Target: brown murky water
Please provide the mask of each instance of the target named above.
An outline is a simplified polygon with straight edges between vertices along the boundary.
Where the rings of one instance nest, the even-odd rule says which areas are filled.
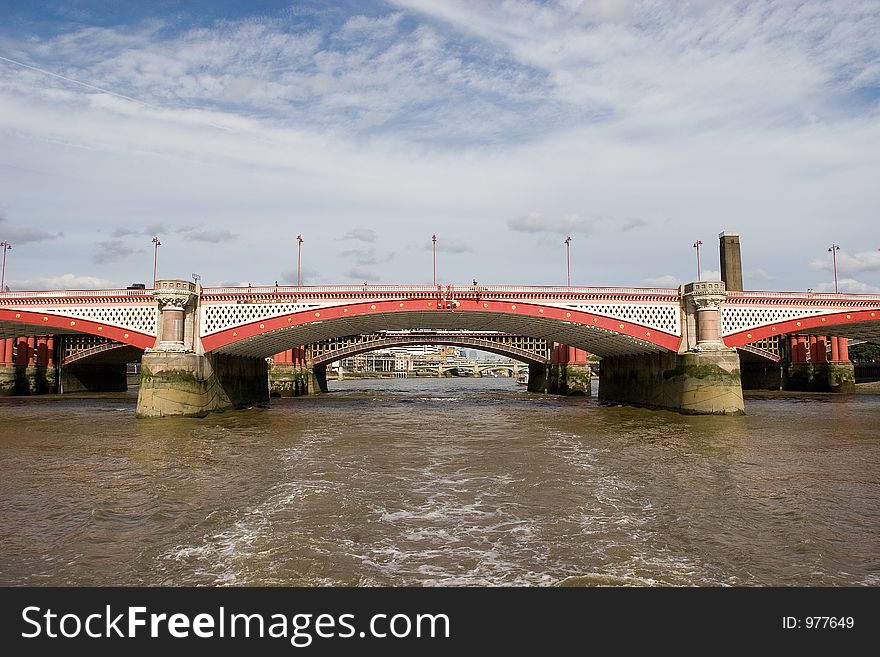
[[[552,585],[562,582],[635,585],[880,585],[880,395],[822,396],[748,400],[745,418],[692,417],[636,409],[599,407],[593,399],[531,396],[508,379],[413,379],[333,382],[331,395],[273,401],[270,407],[216,415],[202,420],[135,420],[133,394],[115,397],[0,399],[0,585]]]

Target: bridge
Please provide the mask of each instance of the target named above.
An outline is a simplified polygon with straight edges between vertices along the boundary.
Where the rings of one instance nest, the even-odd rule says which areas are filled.
[[[831,383],[847,383],[846,339],[880,340],[880,295],[861,295],[727,290],[721,281],[700,281],[674,288],[376,285],[231,287],[206,289],[185,280],[160,280],[154,290],[0,291],[0,364],[21,367],[11,354],[25,352],[38,363],[40,350],[48,351],[48,336],[94,335],[144,353],[139,409],[141,415],[198,414],[257,402],[266,399],[266,358],[344,337],[394,331],[433,331],[432,341],[446,331],[485,332],[528,337],[603,357],[599,394],[601,399],[701,413],[742,412],[739,349],[770,363],[784,351],[792,363],[828,369]],[[572,359],[560,352],[555,362],[520,354],[541,381],[540,368],[570,365]],[[334,355],[304,353],[295,364],[314,373]],[[831,358],[823,357],[830,343]]]

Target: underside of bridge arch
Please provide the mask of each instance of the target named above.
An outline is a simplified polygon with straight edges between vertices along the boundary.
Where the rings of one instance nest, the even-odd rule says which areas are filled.
[[[428,339],[416,336],[406,337],[393,337],[372,341],[366,344],[358,345],[326,352],[313,359],[313,364],[328,364],[341,359],[392,347],[401,347],[439,345],[476,349],[512,359],[527,364],[545,364],[547,359],[539,356],[533,352],[504,346],[492,341],[478,338],[448,337],[439,336],[435,335]]]
[[[88,392],[119,392],[128,390],[127,364],[141,359],[145,350],[136,347],[117,343],[108,345],[101,351],[88,351],[60,360],[59,390],[61,393]]]
[[[397,303],[388,302],[385,309],[376,304],[326,308],[315,312],[309,311],[259,321],[203,337],[205,350],[222,354],[261,357],[267,357],[298,345],[312,344],[326,340],[384,331],[429,329],[441,331],[495,331],[566,344],[602,356],[614,356],[676,352],[680,341],[680,337],[630,322],[566,309],[525,304],[513,304],[514,310],[503,311],[501,303],[485,304],[488,308],[480,310],[440,310],[420,311],[396,310]]]
[[[809,316],[783,321],[733,333],[725,336],[724,341],[726,345],[737,348],[765,338],[778,336],[791,333],[821,335],[867,340],[880,340],[880,308]]]
[[[139,359],[146,348],[154,345],[155,337],[130,330],[81,319],[45,313],[0,308],[0,339],[26,337],[53,336],[57,347],[62,340],[75,336],[93,336],[116,342],[110,350],[87,355],[68,364],[61,358],[56,359],[54,365],[32,368],[7,366],[15,375],[6,372],[0,374],[5,379],[14,376],[12,389],[16,390],[15,394],[27,394],[53,392],[89,392],[123,391],[127,389],[126,363]],[[0,389],[9,388],[6,380],[0,382]]]
[[[68,335],[85,334],[106,338],[144,350],[154,346],[156,337],[135,331],[79,318],[74,318],[53,314],[0,308],[0,338],[16,337],[22,335]]]

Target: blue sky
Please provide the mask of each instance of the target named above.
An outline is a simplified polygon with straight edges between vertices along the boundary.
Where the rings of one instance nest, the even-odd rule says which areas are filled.
[[[704,278],[717,272],[717,234],[740,232],[748,289],[831,290],[831,244],[838,243],[841,288],[855,292],[880,292],[880,40],[880,2],[640,2],[627,0],[486,2],[403,0],[384,2],[60,2],[0,2],[0,239],[11,241],[6,282],[13,288],[117,286],[152,280],[152,236],[160,236],[159,277],[184,278],[199,272],[205,285],[295,283],[297,233],[303,235],[303,272],[307,283],[430,283],[432,233],[438,235],[438,278],[451,283],[564,284],[566,235],[572,235],[572,283],[586,285],[663,286],[695,279],[694,240],[701,240]]]

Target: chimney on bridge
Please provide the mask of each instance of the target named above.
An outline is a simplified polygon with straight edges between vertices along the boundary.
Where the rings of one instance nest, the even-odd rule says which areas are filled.
[[[719,234],[720,246],[720,257],[721,279],[725,284],[726,290],[731,291],[743,291],[743,286],[742,265],[741,260],[740,239],[738,234],[723,232]]]

